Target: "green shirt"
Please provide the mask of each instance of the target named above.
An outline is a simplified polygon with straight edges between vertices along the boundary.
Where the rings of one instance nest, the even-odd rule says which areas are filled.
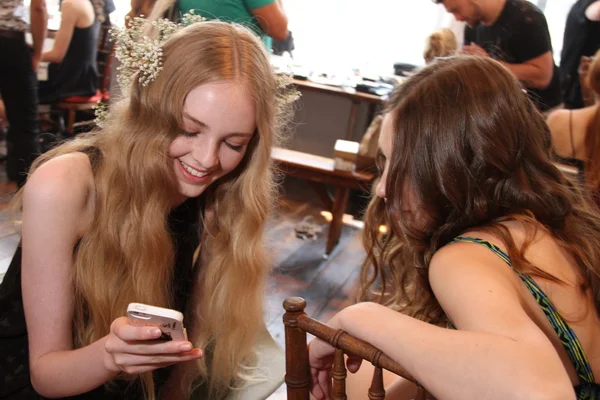
[[[228,22],[233,22],[241,24],[255,31],[261,38],[266,36],[260,27],[259,23],[254,17],[251,10],[265,6],[275,2],[277,0],[178,0],[178,7],[182,14],[193,10],[198,14],[208,19],[217,19]]]

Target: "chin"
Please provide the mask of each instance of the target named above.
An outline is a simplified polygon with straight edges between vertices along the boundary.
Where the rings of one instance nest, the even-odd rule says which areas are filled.
[[[181,185],[179,191],[181,196],[185,197],[186,198],[193,198],[198,197],[204,193],[205,192],[208,185],[204,186],[197,186]]]

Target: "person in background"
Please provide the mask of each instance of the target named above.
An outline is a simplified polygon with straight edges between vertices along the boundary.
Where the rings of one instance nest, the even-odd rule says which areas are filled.
[[[227,22],[239,23],[249,28],[262,39],[267,49],[271,49],[270,41],[267,37],[285,41],[288,35],[288,20],[283,8],[282,0],[224,0],[220,1],[204,0],[158,0],[155,5],[150,16],[150,20],[154,20],[163,16],[171,8],[175,6],[180,15],[192,11],[208,19],[218,19]]]
[[[104,10],[103,8],[104,16],[104,22],[109,25],[111,25],[110,18],[110,14],[116,10],[116,7],[114,3],[114,0],[104,0]]]
[[[430,34],[427,39],[425,49],[423,55],[426,64],[428,64],[438,57],[447,57],[455,54],[458,46],[456,38],[452,30],[448,28],[444,28]]]
[[[362,301],[339,312],[327,323],[373,345],[399,364],[437,399],[476,399],[499,400],[536,399],[597,399],[600,394],[600,213],[571,186],[554,164],[547,138],[550,133],[544,120],[513,75],[499,63],[488,57],[443,57],[419,71],[393,92],[387,105],[379,141],[381,174],[365,217],[364,243],[368,254],[361,273]],[[325,399],[330,387],[334,348],[318,338],[308,344],[314,398]],[[386,399],[412,399],[417,385],[399,378],[387,390]],[[352,371],[371,367],[350,355],[347,366]],[[347,392],[363,399],[368,387]],[[379,226],[387,225],[389,233],[382,235]]]
[[[7,173],[9,180],[16,182],[19,187],[25,183],[27,170],[38,152],[37,137],[39,132],[38,111],[37,79],[36,74],[42,54],[43,44],[46,36],[47,20],[48,19],[45,0],[31,0],[29,9],[30,15],[28,25],[23,0],[3,0],[0,4],[0,68],[0,94],[5,104],[9,127],[7,133]],[[31,33],[33,40],[33,49],[29,48],[25,40],[25,33],[28,29]]]
[[[270,264],[262,235],[269,212],[274,203],[275,187],[271,148],[277,144],[281,125],[287,119],[280,96],[286,92],[273,72],[262,43],[251,31],[238,25],[211,21],[194,23],[171,34],[165,42],[133,41],[140,31],[120,31],[117,53],[124,57],[121,79],[127,97],[112,105],[99,130],[82,135],[47,152],[36,160],[24,189],[15,196],[14,205],[22,210],[22,246],[17,252],[0,287],[0,372],[5,388],[25,399],[42,397],[58,398],[75,396],[79,399],[184,399],[194,392],[196,398],[221,399],[231,390],[244,386],[249,375],[257,374],[255,340],[264,327],[262,303]],[[163,341],[157,327],[132,326],[125,314],[131,301],[182,311],[189,341]]]
[[[131,0],[131,8],[126,17],[132,18],[139,17],[148,17],[151,13],[157,1],[158,0]]]
[[[94,96],[98,88],[98,73],[97,66],[98,40],[100,25],[104,20],[104,0],[63,0],[61,4],[61,25],[55,37],[52,49],[42,54],[41,60],[49,62],[48,80],[39,82],[39,103],[52,103],[70,96]]]
[[[582,63],[587,64],[589,57],[595,54],[600,48],[600,0],[578,0],[571,8],[567,17],[563,40],[563,46],[561,52],[560,71],[562,91],[565,108],[570,109],[576,109],[591,105],[594,97],[593,91],[589,92],[587,105],[584,100],[579,72]]]
[[[521,0],[433,0],[444,5],[445,9],[459,21],[464,21],[468,25],[465,29],[464,44],[462,54],[490,57],[499,61],[513,73],[525,87],[540,111],[545,112],[561,105],[560,81],[558,67],[554,64],[551,41],[546,19],[542,12],[529,1]]]
[[[589,187],[596,190],[600,188],[600,103],[596,103],[590,106],[574,110],[567,109],[557,110],[550,114],[547,121],[552,135],[552,142],[555,153],[559,156],[561,161],[578,168],[583,175],[584,180]],[[588,73],[586,79],[596,98],[600,98],[600,50],[594,57]]]

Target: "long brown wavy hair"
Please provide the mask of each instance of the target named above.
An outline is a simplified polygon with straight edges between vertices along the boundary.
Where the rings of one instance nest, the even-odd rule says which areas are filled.
[[[263,297],[265,281],[270,269],[270,260],[263,246],[262,234],[275,197],[275,183],[270,151],[277,143],[282,125],[287,119],[277,82],[262,44],[250,31],[240,26],[216,22],[203,22],[186,27],[172,36],[163,46],[163,68],[155,81],[146,86],[133,82],[129,96],[113,106],[102,129],[66,143],[37,158],[31,172],[49,159],[93,147],[101,152],[101,161],[95,171],[96,205],[94,219],[88,232],[82,237],[74,258],[73,283],[75,290],[73,334],[77,347],[87,345],[106,335],[113,320],[124,315],[130,301],[168,307],[172,304],[171,282],[173,278],[174,249],[168,228],[167,217],[172,207],[172,193],[178,189],[168,151],[169,144],[182,132],[184,102],[190,90],[208,82],[233,81],[244,85],[255,103],[257,130],[240,165],[233,171],[210,186],[206,194],[206,208],[214,211],[215,218],[203,222],[206,238],[201,245],[209,260],[201,272],[201,299],[191,299],[188,312],[199,334],[195,347],[210,350],[209,366],[204,358],[199,361],[200,377],[210,387],[210,398],[219,399],[252,368],[254,339],[263,322]],[[148,399],[154,399],[152,373],[141,376]]]
[[[600,221],[598,212],[582,194],[573,189],[551,160],[550,132],[542,116],[531,102],[514,76],[498,62],[482,57],[455,57],[439,60],[423,69],[393,92],[385,111],[393,116],[392,150],[386,185],[386,202],[374,195],[366,213],[364,242],[368,255],[361,272],[362,290],[358,298],[377,301],[422,320],[443,325],[447,320],[431,289],[428,278],[428,266],[435,252],[461,234],[472,229],[481,229],[496,235],[506,246],[515,267],[524,272],[558,281],[554,277],[534,267],[522,256],[539,228],[547,231],[576,259],[582,278],[582,288],[590,293],[597,313],[600,307]],[[426,224],[401,214],[405,182],[412,192],[420,214],[426,217]],[[529,227],[526,241],[519,249],[502,221],[521,220]],[[390,227],[390,234],[382,235],[378,229],[381,224]]]
[[[595,55],[586,79],[590,87],[593,91],[596,99],[596,110],[586,129],[586,134],[584,143],[587,151],[584,167],[584,175],[587,184],[596,190],[600,190],[600,104],[598,103],[600,98],[600,49]]]

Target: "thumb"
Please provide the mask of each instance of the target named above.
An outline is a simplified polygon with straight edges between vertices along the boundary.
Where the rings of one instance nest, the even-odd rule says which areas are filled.
[[[351,373],[355,373],[359,370],[362,363],[362,359],[360,357],[354,356],[349,355],[347,360],[346,362],[347,368]]]

